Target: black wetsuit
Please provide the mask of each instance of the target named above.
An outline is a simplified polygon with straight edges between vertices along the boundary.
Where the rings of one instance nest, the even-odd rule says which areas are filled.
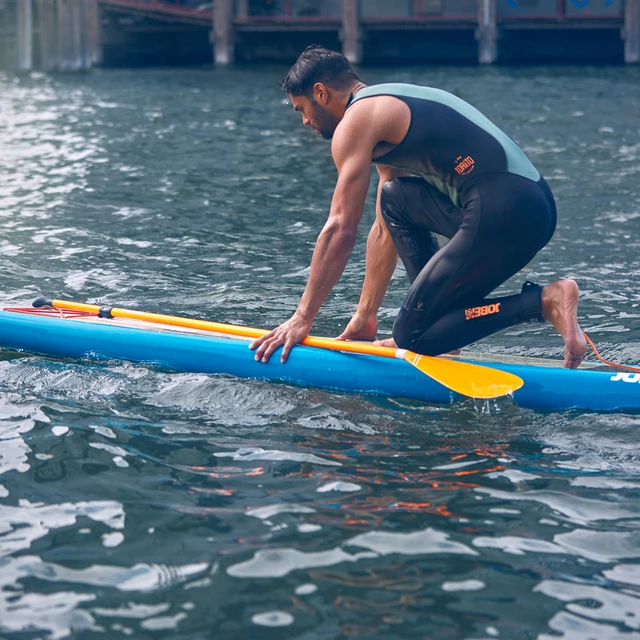
[[[477,110],[459,98],[441,90],[404,84],[383,84],[360,89],[351,103],[374,96],[391,95],[405,102],[411,110],[411,123],[404,140],[390,152],[373,160],[377,164],[386,165],[411,173],[417,177],[398,178],[386,183],[381,194],[382,214],[411,281],[411,287],[394,324],[393,335],[398,346],[427,355],[436,355],[456,349],[518,323],[543,321],[541,313],[541,287],[525,282],[521,294],[491,299],[485,297],[525,266],[550,240],[556,226],[556,207],[550,188],[519,147]],[[449,238],[449,242],[440,250],[433,232]]]

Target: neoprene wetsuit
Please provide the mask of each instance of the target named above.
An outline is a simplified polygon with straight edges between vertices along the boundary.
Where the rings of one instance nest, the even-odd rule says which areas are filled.
[[[541,322],[541,286],[526,282],[520,294],[490,299],[485,297],[529,263],[552,237],[556,223],[556,209],[553,196],[547,184],[519,147],[475,108],[453,95],[441,90],[405,84],[383,84],[360,89],[349,104],[374,96],[391,95],[405,102],[411,110],[411,123],[401,144],[373,162],[411,173],[418,177],[397,178],[383,185],[381,196],[382,213],[396,248],[409,276],[411,286],[394,324],[393,335],[398,346],[426,355],[438,355],[464,346],[515,324],[523,322]],[[451,239],[443,248],[439,248],[434,232]]]

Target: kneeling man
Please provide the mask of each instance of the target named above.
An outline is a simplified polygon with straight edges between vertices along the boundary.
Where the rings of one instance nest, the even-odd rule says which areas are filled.
[[[328,219],[317,240],[306,290],[293,317],[252,344],[257,359],[266,362],[274,351],[284,344],[281,360],[285,362],[292,347],[309,335],[314,317],[343,272],[354,245],[370,180],[370,164],[375,163],[380,177],[375,220],[367,241],[365,282],[357,310],[340,339],[374,340],[377,332],[377,313],[400,255],[411,284],[393,328],[393,338],[379,343],[433,356],[450,352],[518,323],[551,321],[565,341],[565,367],[579,366],[587,346],[577,321],[578,287],[574,280],[560,280],[544,287],[525,281],[519,294],[487,299],[490,293],[528,264],[553,236],[556,223],[556,208],[551,189],[521,149],[503,132],[470,104],[440,89],[397,83],[365,86],[342,55],[317,46],[306,48],[283,81],[283,88],[304,122],[324,138],[332,140],[332,153],[339,174]],[[440,249],[434,232],[451,240]]]

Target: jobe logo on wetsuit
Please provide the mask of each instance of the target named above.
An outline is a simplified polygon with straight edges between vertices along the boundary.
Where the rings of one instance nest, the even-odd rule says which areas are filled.
[[[494,314],[499,313],[501,303],[497,303],[488,305],[465,309],[465,320],[470,320],[481,317]]]
[[[455,170],[458,175],[466,175],[470,173],[474,168],[475,163],[474,159],[470,156],[466,156],[463,160],[461,155],[456,158],[457,165],[455,166]]]

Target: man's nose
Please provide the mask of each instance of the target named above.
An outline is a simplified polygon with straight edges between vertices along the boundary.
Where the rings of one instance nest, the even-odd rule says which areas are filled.
[[[308,126],[310,125],[310,121],[307,117],[303,115],[302,117],[303,123],[304,126]]]

